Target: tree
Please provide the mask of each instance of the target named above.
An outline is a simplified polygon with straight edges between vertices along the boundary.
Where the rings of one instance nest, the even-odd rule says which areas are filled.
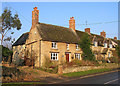
[[[81,39],[78,44],[80,45],[78,46],[82,49],[83,53],[82,56],[84,60],[88,60],[93,61],[95,60],[94,54],[92,52],[91,47],[90,49],[91,43],[90,37],[86,32]]]
[[[2,45],[0,45],[1,48],[2,46],[2,57],[3,61],[7,62],[9,58],[9,62],[11,62],[11,59],[13,52],[7,48]]]
[[[12,17],[11,11],[7,8],[6,8],[0,17],[0,33],[2,37],[0,40],[1,40],[1,45],[3,45],[3,41],[9,41],[13,38],[11,36],[7,36],[7,33],[11,30],[17,28],[15,29],[20,30],[21,29],[21,25],[22,25],[18,17],[18,14],[16,14],[13,16]],[[15,40],[14,38],[11,42],[15,41]],[[14,32],[11,32],[11,34],[14,34]]]

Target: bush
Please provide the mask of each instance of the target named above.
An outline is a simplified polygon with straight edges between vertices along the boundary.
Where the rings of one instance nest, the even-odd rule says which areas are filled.
[[[76,59],[71,62],[66,64],[68,68],[69,67],[70,67],[74,65],[81,66],[98,66],[100,64],[96,61],[92,61],[86,60],[78,60]]]
[[[118,58],[114,57],[110,57],[109,59],[111,63],[118,63]]]
[[[90,47],[91,46],[91,42],[90,37],[87,33],[85,34],[84,34],[80,41],[79,40],[79,44],[78,42],[80,48],[81,48],[83,52],[82,56],[84,60],[95,61],[95,57]]]

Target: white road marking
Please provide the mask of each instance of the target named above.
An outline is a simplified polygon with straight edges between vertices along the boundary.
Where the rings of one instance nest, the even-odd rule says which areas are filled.
[[[116,80],[112,80],[105,83],[103,84],[108,84],[116,81],[120,79],[114,79]]]

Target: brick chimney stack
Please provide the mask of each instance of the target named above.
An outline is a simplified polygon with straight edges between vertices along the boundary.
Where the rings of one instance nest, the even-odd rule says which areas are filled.
[[[106,37],[106,32],[104,32],[104,29],[100,34],[102,35],[100,36]]]
[[[34,6],[34,10],[32,12],[32,27],[33,27],[38,23],[39,19],[39,11],[36,6],[35,8]]]
[[[117,40],[117,37],[114,37],[115,40]]]
[[[69,28],[72,28],[75,32],[75,21],[74,17],[70,17],[69,24]]]
[[[85,28],[85,32],[89,34],[90,34],[90,28]]]

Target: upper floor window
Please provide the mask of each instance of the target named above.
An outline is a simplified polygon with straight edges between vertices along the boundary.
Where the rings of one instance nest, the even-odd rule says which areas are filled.
[[[75,56],[76,59],[80,60],[81,58],[79,53],[76,53]]]
[[[109,48],[112,48],[112,44],[109,44]]]
[[[78,44],[76,44],[76,50],[80,49],[79,48]]]
[[[58,60],[58,53],[51,53],[51,60]]]
[[[97,43],[98,42],[94,41],[94,46],[97,47]]]
[[[52,42],[52,48],[57,49],[57,45],[56,42]]]
[[[104,43],[104,47],[107,48],[107,43]]]
[[[69,50],[69,44],[65,45],[67,46],[67,50]]]

